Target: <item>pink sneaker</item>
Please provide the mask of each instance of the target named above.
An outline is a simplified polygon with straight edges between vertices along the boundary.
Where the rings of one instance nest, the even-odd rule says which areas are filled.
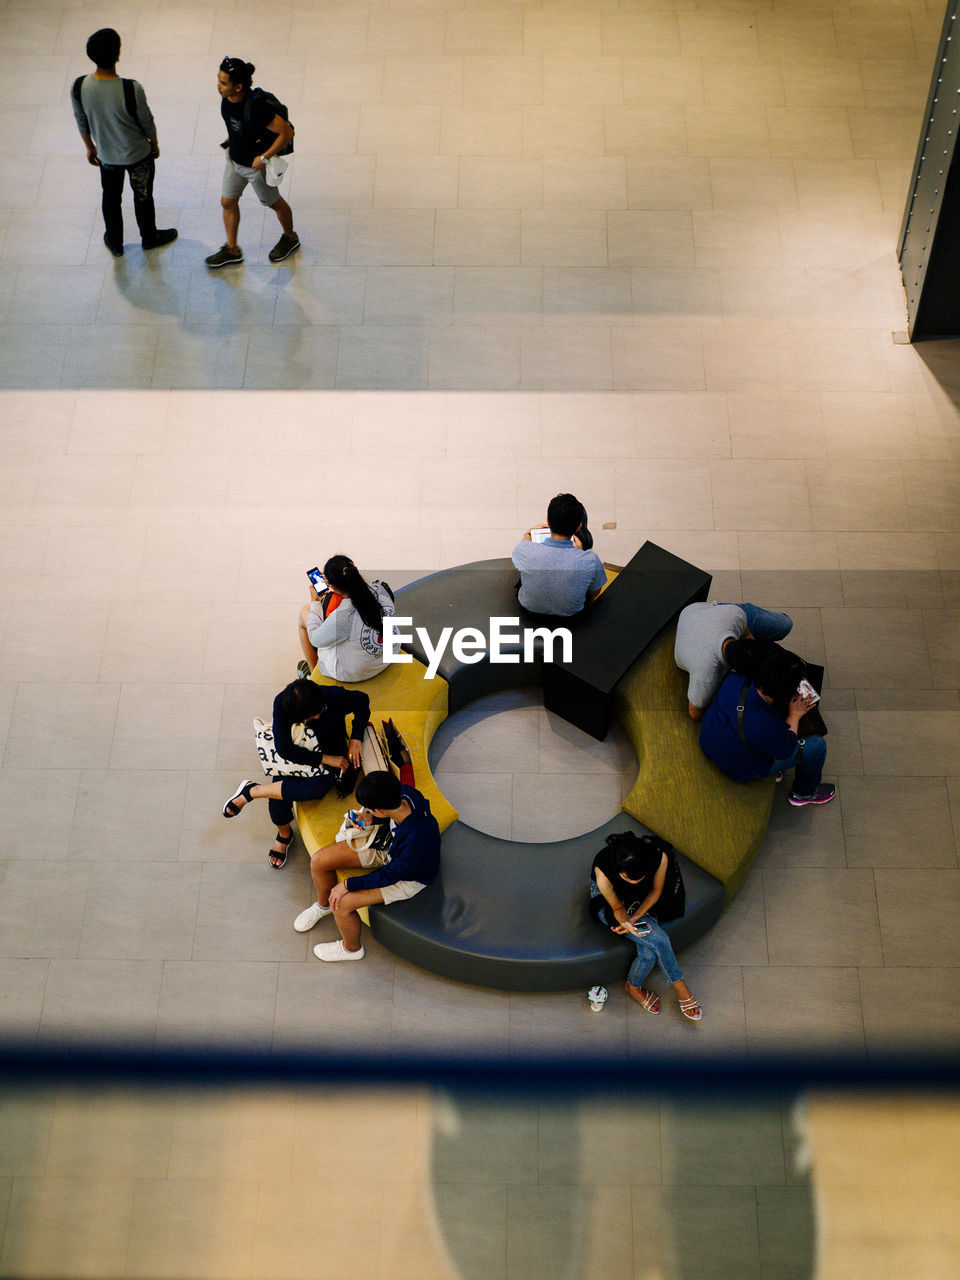
[[[813,804],[819,805],[828,803],[836,796],[836,788],[834,784],[821,784],[811,796],[803,796],[793,792],[788,797],[789,803],[794,806],[801,806]]]

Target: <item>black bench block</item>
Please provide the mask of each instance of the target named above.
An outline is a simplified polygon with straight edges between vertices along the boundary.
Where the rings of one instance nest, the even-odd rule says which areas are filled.
[[[546,664],[543,671],[544,705],[550,710],[601,741],[608,733],[614,688],[626,671],[656,636],[689,603],[707,598],[712,576],[649,541],[642,546],[586,614],[583,623],[574,636],[572,661]]]

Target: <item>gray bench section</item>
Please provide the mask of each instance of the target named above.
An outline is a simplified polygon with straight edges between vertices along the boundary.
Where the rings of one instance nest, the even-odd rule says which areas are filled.
[[[480,833],[460,822],[455,823],[443,834],[441,870],[433,884],[414,898],[383,908],[370,908],[372,934],[391,951],[432,972],[467,983],[506,990],[527,991],[563,990],[622,982],[636,949],[632,944],[593,922],[588,909],[590,868],[608,833],[629,830],[642,834],[647,830],[623,813],[593,832],[567,840],[540,844],[522,844]],[[719,917],[723,904],[722,885],[679,854],[686,890],[686,915],[665,927],[677,952],[705,932]]]

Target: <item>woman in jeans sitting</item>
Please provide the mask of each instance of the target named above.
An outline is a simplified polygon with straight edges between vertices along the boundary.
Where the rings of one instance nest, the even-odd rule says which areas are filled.
[[[656,964],[660,965],[677,994],[681,1013],[691,1021],[700,1021],[703,1011],[684,981],[669,938],[661,925],[684,914],[685,892],[675,851],[670,845],[651,836],[639,837],[630,831],[607,837],[607,845],[593,860],[590,885],[590,911],[596,920],[616,933],[629,936],[635,945],[637,953],[625,983],[627,993],[651,1014],[660,1013],[660,996],[642,986]]]

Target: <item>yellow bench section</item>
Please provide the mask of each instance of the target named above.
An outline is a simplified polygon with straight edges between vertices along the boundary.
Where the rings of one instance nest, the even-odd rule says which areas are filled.
[[[632,741],[638,760],[638,778],[622,806],[627,813],[665,839],[724,886],[725,901],[731,900],[743,881],[766,833],[775,790],[773,777],[745,784],[732,781],[702,755],[698,742],[699,726],[687,715],[687,674],[676,667],[673,656],[676,631],[675,623],[664,630],[625,674],[615,690],[614,711]]]
[[[362,691],[369,696],[371,707],[371,721],[379,730],[381,721],[391,717],[406,741],[412,758],[416,786],[428,799],[442,832],[458,818],[457,812],[439,789],[428,766],[427,751],[436,729],[448,715],[448,685],[442,678],[423,679],[425,667],[415,660],[409,663],[391,663],[376,677],[358,684],[348,684],[343,687]],[[334,841],[345,812],[357,802],[340,797],[332,790],[323,799],[299,802],[295,807],[301,837],[309,856]],[[338,683],[316,672],[311,678],[321,685],[332,685]],[[339,878],[365,873],[353,870],[339,873]],[[365,908],[362,913],[365,923],[369,923]]]

